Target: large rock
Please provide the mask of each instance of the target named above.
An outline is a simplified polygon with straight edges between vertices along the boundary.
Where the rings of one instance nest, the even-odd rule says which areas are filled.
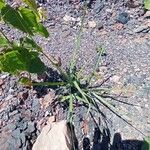
[[[59,122],[55,122],[47,125],[43,128],[41,133],[38,137],[34,145],[33,146],[32,150],[72,150],[73,148],[73,143],[74,143],[72,139],[73,139],[71,135],[72,135],[72,133],[66,121],[61,121]]]

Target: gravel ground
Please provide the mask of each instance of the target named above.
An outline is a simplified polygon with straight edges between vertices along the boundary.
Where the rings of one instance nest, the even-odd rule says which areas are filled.
[[[135,104],[131,106],[121,103],[113,102],[116,107],[129,123],[138,129],[132,127],[113,114],[105,108],[99,108],[107,115],[107,127],[101,129],[103,134],[100,133],[95,123],[102,125],[104,125],[100,118],[100,114],[95,112],[85,119],[86,109],[82,107],[76,108],[75,115],[75,129],[79,145],[79,149],[88,149],[89,146],[95,150],[136,150],[140,149],[141,141],[145,135],[150,135],[150,113],[149,108],[150,104],[149,100],[150,96],[150,66],[150,24],[149,19],[150,15],[147,17],[143,9],[142,1],[135,1],[134,4],[128,1],[118,0],[98,0],[89,2],[89,11],[85,18],[83,34],[80,51],[79,50],[78,67],[85,65],[85,74],[88,74],[91,70],[96,58],[96,47],[102,44],[106,51],[107,55],[103,58],[102,65],[99,69],[98,76],[104,78],[113,75],[106,83],[113,88],[113,92],[117,95],[119,100],[133,104]],[[54,112],[48,104],[43,103],[44,95],[46,93],[54,93],[53,89],[39,88],[30,90],[17,84],[16,79],[8,74],[0,74],[0,150],[10,149],[13,150],[19,149],[26,150],[30,150],[42,128],[48,119]],[[77,0],[69,1],[66,0],[62,1],[59,0],[55,1],[50,0],[47,2],[39,1],[40,4],[48,10],[48,19],[45,23],[50,33],[50,37],[47,39],[36,37],[37,40],[47,52],[60,57],[64,67],[68,66],[74,47],[74,43],[80,24],[80,19],[82,12],[83,2]],[[18,32],[10,31],[9,28],[4,28],[5,32],[12,38],[18,37]],[[58,115],[58,119],[63,119],[66,113],[63,109],[58,107],[58,114],[64,114],[62,115]],[[65,15],[73,18],[71,21],[64,18]],[[83,129],[87,127],[86,134]],[[110,146],[109,141],[111,141],[112,146]],[[88,24],[92,21],[92,25]],[[96,27],[92,26],[96,23]],[[46,60],[44,60],[46,64],[48,64]]]

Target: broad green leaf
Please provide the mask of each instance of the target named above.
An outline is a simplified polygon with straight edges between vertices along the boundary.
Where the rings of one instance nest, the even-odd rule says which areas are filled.
[[[8,5],[7,5],[1,9],[1,11],[2,17],[5,22],[10,24],[16,28],[26,33],[29,33],[30,35],[34,35],[33,34],[28,25],[27,23],[26,25],[26,21],[22,18],[18,12],[19,11],[17,11]]]
[[[38,22],[37,22],[35,13],[30,9],[22,7],[21,8],[20,6],[19,11],[22,17],[25,21],[27,25],[28,25],[31,30],[34,30],[34,28],[38,28]]]
[[[146,9],[150,10],[150,0],[144,0],[144,5],[145,9]]]
[[[48,31],[46,29],[42,24],[38,22],[38,19],[35,13],[31,10],[27,8],[20,7],[19,10],[19,11],[21,14],[23,18],[26,22],[26,25],[27,23],[29,27],[34,33],[38,33],[44,36],[44,37],[48,37],[49,35]]]
[[[27,49],[32,49],[36,50],[40,52],[42,51],[42,48],[39,46],[37,44],[34,40],[27,37],[26,37],[22,39],[21,38],[20,42],[23,47]]]
[[[4,36],[0,34],[0,47],[8,47],[9,46],[9,42],[8,41]]]
[[[31,73],[41,73],[45,71],[45,66],[43,62],[42,62],[38,56],[38,53],[34,52],[30,52],[30,57],[29,64],[27,68],[27,71]]]
[[[21,55],[18,51],[12,51],[10,52],[9,52],[5,54],[2,56],[0,56],[0,64],[1,62],[0,67],[0,69],[5,72],[8,72],[12,74],[16,74],[20,72],[21,71],[27,70],[26,69],[26,64],[25,64]]]
[[[150,137],[146,137],[148,138],[145,138],[143,142],[142,149],[140,150],[150,150]]]
[[[38,56],[39,54],[36,52],[29,51],[26,49],[19,47],[17,48],[11,50],[13,51],[10,51],[0,56],[0,70],[6,72],[8,72],[12,74],[16,74],[22,71],[27,71],[31,73],[40,73],[44,71],[45,71],[45,66],[43,62],[42,62]]]

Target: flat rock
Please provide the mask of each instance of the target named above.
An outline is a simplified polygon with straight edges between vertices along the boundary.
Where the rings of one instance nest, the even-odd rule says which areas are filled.
[[[42,130],[41,134],[38,137],[34,145],[32,150],[63,150],[72,150],[73,148],[71,133],[70,129],[67,124],[67,121],[59,121],[61,122],[57,122],[46,125]]]

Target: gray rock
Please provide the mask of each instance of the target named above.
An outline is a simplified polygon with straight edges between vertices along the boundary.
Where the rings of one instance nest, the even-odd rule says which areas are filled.
[[[13,131],[14,130],[17,128],[16,124],[12,123],[10,123],[7,125],[8,129],[9,129]]]
[[[96,0],[96,2],[94,8],[94,12],[99,13],[104,7],[104,0]]]
[[[123,13],[119,13],[117,20],[119,23],[126,24],[130,19],[130,17],[128,13],[124,12]]]
[[[16,138],[20,138],[21,133],[19,128],[18,128],[12,132],[12,137]]]
[[[18,110],[14,110],[13,112],[9,113],[10,118],[11,117],[17,114],[18,112]]]
[[[24,146],[26,145],[26,140],[25,133],[23,131],[20,135],[20,137],[21,141]]]
[[[36,130],[35,123],[30,121],[29,123],[28,121],[28,126],[26,130],[27,133],[32,133]]]

